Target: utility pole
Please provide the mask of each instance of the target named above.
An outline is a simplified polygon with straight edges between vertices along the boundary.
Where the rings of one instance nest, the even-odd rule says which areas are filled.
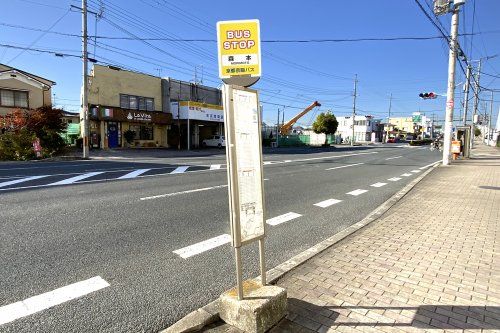
[[[470,82],[471,69],[472,69],[470,64],[468,64],[466,74],[465,92],[464,97],[464,111],[463,120],[463,124],[465,127],[467,123],[468,103],[468,98],[469,94]]]
[[[389,132],[390,120],[392,104],[392,92],[390,95],[389,105],[388,114],[388,120],[386,134],[386,143],[388,142],[389,138]]]
[[[277,124],[276,125],[276,146],[279,147],[279,143],[280,129],[280,110],[278,106]]]
[[[492,90],[491,92],[491,96],[490,109],[490,113],[488,119],[488,138],[487,145],[491,146],[492,132],[491,122],[493,109],[494,94]]]
[[[88,67],[87,56],[88,58],[87,49],[87,0],[82,0],[82,54],[83,68],[82,107],[80,117],[83,121],[83,125],[81,129],[81,133],[83,141],[83,158],[89,158],[89,140],[88,136],[89,132],[89,125],[88,102]]]
[[[357,88],[357,74],[355,75],[354,86],[353,107],[352,120],[352,133],[351,146],[354,146],[355,138],[355,124],[356,106]]]
[[[459,5],[453,4],[453,12],[451,26],[451,32],[449,56],[448,81],[447,94],[446,111],[444,131],[444,140],[442,164],[446,166],[450,164],[451,143],[453,122],[454,100],[455,78],[455,72],[457,52],[457,39],[458,31],[459,9]],[[460,1],[455,0],[455,4]]]
[[[477,75],[475,79],[474,80],[474,88],[475,86],[474,92],[474,96],[473,113],[471,121],[472,125],[471,143],[470,145],[471,149],[473,148],[474,140],[474,127],[475,127],[474,123],[474,119],[477,113],[478,109],[479,96],[480,88],[480,84],[479,84],[482,60],[483,59],[479,59],[479,61],[477,71]]]

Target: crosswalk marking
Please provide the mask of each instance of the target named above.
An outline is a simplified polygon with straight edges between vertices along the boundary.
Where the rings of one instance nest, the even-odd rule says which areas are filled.
[[[188,166],[182,166],[178,167],[169,174],[175,174],[187,172],[185,171],[190,167]]]
[[[329,199],[315,204],[313,205],[323,208],[325,208],[330,206],[341,202],[342,200],[333,199]]]
[[[375,183],[369,186],[376,187],[378,187],[376,188],[381,187],[387,185],[387,183],[386,183],[379,182]]]
[[[394,181],[393,182],[401,180],[403,178],[398,177],[395,177],[387,179],[390,181]]]
[[[46,175],[42,175],[40,176],[34,176],[23,178],[5,182],[0,183],[0,187],[3,187],[18,184],[20,183],[38,179],[43,178],[48,176]]]
[[[221,168],[221,164],[215,164],[210,166],[210,170],[217,170]]]
[[[176,250],[172,252],[182,257],[180,258],[186,259],[190,257],[204,252],[220,246],[231,242],[231,236],[227,234],[224,234],[198,243]]]
[[[357,189],[355,190],[347,193],[345,194],[356,196],[360,195],[364,193],[368,192],[368,190],[361,189]]]
[[[274,226],[297,218],[302,216],[302,215],[297,213],[291,212],[266,220],[267,224]]]
[[[119,179],[129,179],[138,177],[138,176],[151,170],[152,169],[139,169],[134,171],[133,171],[124,175],[120,177],[117,178]]]
[[[58,185],[63,185],[72,184],[78,181],[88,178],[104,173],[105,172],[92,172],[88,173],[73,177],[59,181],[54,183],[48,184],[49,186]]]

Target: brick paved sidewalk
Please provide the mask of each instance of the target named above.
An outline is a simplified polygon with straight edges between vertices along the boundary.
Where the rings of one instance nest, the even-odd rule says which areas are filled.
[[[303,264],[283,277],[277,284],[288,289],[289,316],[270,332],[369,332],[478,331],[500,332],[500,153],[498,149],[478,146],[477,154],[487,154],[470,161],[458,161],[451,167],[438,167],[405,197],[378,220]]]

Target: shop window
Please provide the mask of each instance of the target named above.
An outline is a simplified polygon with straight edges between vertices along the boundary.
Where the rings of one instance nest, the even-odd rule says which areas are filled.
[[[146,110],[149,111],[154,111],[154,99],[152,98],[147,98],[145,99],[146,101]]]
[[[134,139],[137,140],[153,140],[153,126],[151,125],[130,125],[130,130],[134,131],[135,135]]]
[[[28,106],[28,92],[24,91],[20,91],[1,89],[0,92],[0,104],[1,106],[12,107],[18,107],[27,108]]]

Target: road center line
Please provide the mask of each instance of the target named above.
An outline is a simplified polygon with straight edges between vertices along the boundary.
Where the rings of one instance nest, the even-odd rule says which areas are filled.
[[[231,242],[231,236],[227,234],[224,234],[198,243],[176,250],[172,252],[182,257],[180,258],[186,259],[190,257],[204,252],[209,250]]]
[[[270,225],[275,226],[280,224],[297,218],[302,216],[303,215],[294,212],[290,212],[285,214],[284,214],[267,220],[266,223]]]
[[[330,206],[341,202],[342,200],[333,199],[329,199],[315,204],[313,205],[323,208],[325,208]]]
[[[355,190],[347,193],[345,194],[356,196],[360,195],[364,193],[368,192],[368,190],[361,189],[357,189]]]
[[[54,183],[48,184],[48,186],[73,184],[78,181],[88,178],[104,173],[105,172],[92,172],[88,173],[73,177],[59,181]]]
[[[400,158],[403,156],[394,156],[396,157],[391,157],[384,159],[386,160],[390,160]]]
[[[15,320],[41,311],[63,303],[83,296],[104,288],[105,288],[111,285],[99,276],[97,276],[89,279],[65,286],[46,293],[41,294],[21,301],[0,307],[0,325],[6,324]]]
[[[386,183],[379,182],[375,183],[369,186],[374,187],[378,187],[376,188],[381,187],[387,185],[387,183]]]
[[[343,168],[349,167],[351,166],[362,165],[365,163],[357,163],[353,164],[341,166],[334,167],[325,169],[326,170],[331,170]]]
[[[187,172],[185,171],[190,167],[188,166],[182,166],[178,167],[169,174],[175,174]]]
[[[20,179],[13,180],[5,182],[0,183],[0,187],[3,187],[13,185],[20,183],[38,179],[43,178],[49,176],[47,175],[43,175],[39,176],[33,176]]]
[[[130,179],[135,178],[140,175],[147,172],[148,171],[152,170],[150,169],[140,169],[133,171],[122,176],[117,178],[118,179]]]
[[[222,188],[229,186],[227,185],[219,185],[215,186],[209,187],[195,189],[182,191],[152,196],[144,197],[140,198],[141,201],[155,199],[159,198],[170,197],[179,195],[205,191]]]

